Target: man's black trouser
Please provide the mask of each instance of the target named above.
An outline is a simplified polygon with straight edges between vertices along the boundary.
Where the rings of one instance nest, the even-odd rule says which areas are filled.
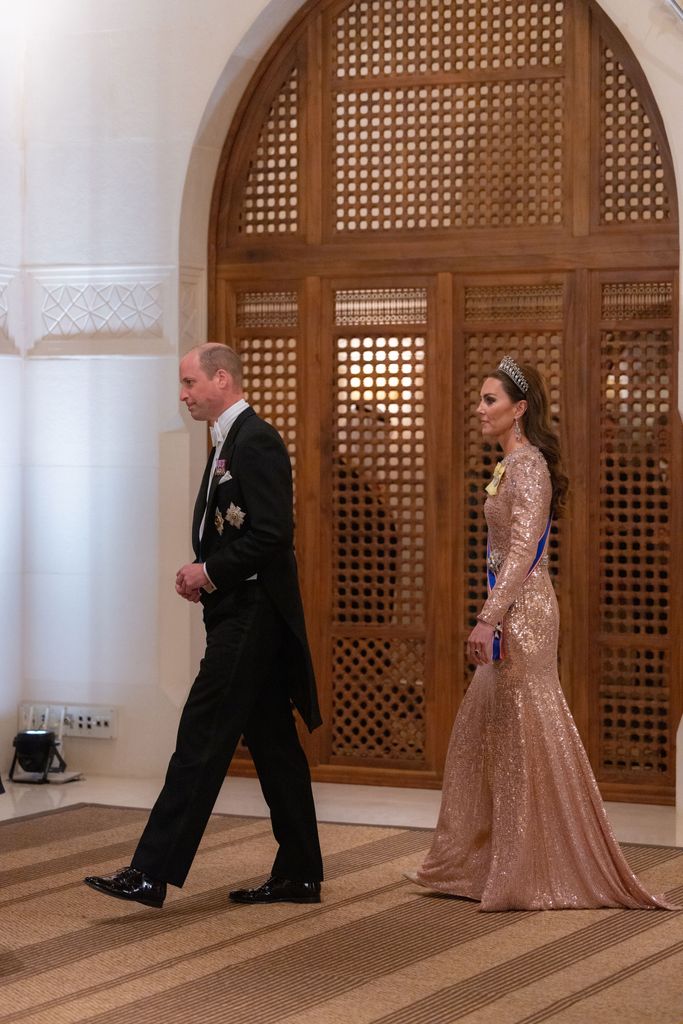
[[[131,864],[156,880],[182,886],[189,871],[239,739],[243,734],[255,765],[266,802],[270,809],[273,832],[279,846],[271,874],[291,880],[322,880],[323,874],[309,767],[298,737],[284,680],[282,663],[286,624],[258,581],[247,581],[236,591],[232,614],[211,625],[207,632],[206,651],[181,716],[175,751],[171,757],[164,785],[152,810]]]

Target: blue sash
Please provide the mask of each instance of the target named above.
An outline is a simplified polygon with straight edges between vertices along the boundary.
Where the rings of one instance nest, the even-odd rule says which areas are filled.
[[[525,577],[525,581],[535,568],[545,552],[552,524],[552,517],[549,516],[547,524],[543,533],[538,542],[535,556]],[[501,623],[495,629],[493,638],[492,661],[501,661],[504,657],[503,632]],[[489,595],[494,588],[496,583],[496,573],[490,564],[490,537],[487,541],[487,587]]]

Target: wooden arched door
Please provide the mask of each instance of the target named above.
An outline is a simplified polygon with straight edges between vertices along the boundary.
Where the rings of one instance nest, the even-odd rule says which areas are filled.
[[[551,553],[562,614],[561,676],[604,793],[613,798],[670,801],[674,791],[674,732],[681,710],[681,650],[672,628],[681,611],[681,463],[681,428],[676,395],[678,223],[671,158],[655,104],[631,51],[597,6],[587,0],[522,0],[515,5],[454,0],[319,0],[305,6],[262,63],[233,122],[217,176],[212,209],[210,295],[212,336],[235,346],[245,358],[249,400],[282,431],[295,461],[298,550],[311,637],[323,698],[325,724],[308,743],[317,779],[438,786],[453,716],[472,672],[463,655],[465,637],[484,596],[483,488],[497,456],[483,446],[472,414],[480,381],[506,351],[537,364],[548,380],[572,483],[570,514],[553,536]]]

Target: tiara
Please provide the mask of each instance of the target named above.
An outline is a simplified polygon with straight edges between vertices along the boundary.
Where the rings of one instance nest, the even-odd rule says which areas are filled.
[[[522,392],[526,393],[528,390],[528,383],[523,373],[518,365],[513,358],[509,356],[505,356],[501,361],[498,368],[508,376]]]

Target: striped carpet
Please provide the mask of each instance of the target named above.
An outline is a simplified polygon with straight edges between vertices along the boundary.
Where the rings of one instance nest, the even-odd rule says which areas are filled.
[[[85,1021],[107,1024],[307,1024],[540,1024],[547,1021],[595,1024],[683,1024],[683,912],[597,911],[479,913],[476,904],[430,894],[402,878],[401,872],[417,863],[430,838],[426,830],[332,824],[320,826],[328,873],[321,906],[243,907],[227,903],[227,889],[260,881],[267,872],[274,851],[268,823],[262,819],[214,815],[184,891],[173,889],[162,912],[99,897],[80,883],[85,873],[105,873],[126,863],[148,812],[81,804],[75,807],[0,825],[0,1020],[5,1024],[68,1024]],[[625,845],[629,862],[651,888],[683,903],[683,849]]]

